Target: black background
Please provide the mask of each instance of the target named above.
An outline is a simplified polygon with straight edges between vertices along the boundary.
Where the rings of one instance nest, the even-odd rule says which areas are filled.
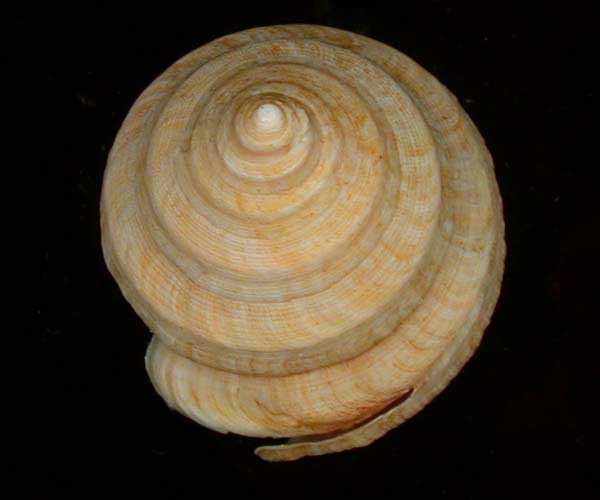
[[[35,74],[44,92],[39,113],[42,138],[40,228],[41,290],[36,307],[33,350],[39,371],[33,422],[24,433],[27,455],[15,465],[27,475],[33,498],[85,497],[93,491],[165,498],[194,498],[232,493],[242,497],[285,498],[318,494],[362,498],[520,498],[548,492],[568,493],[570,498],[591,498],[597,467],[589,458],[592,451],[590,388],[599,380],[592,372],[593,351],[599,347],[597,329],[589,332],[594,348],[575,351],[572,331],[579,325],[562,321],[559,267],[567,257],[594,255],[598,242],[585,237],[588,219],[568,227],[559,249],[559,216],[565,190],[575,185],[576,167],[559,159],[554,132],[570,104],[560,100],[562,67],[556,45],[576,53],[580,37],[589,33],[582,20],[558,35],[559,16],[505,2],[417,2],[397,5],[370,3],[368,7],[348,7],[332,1],[218,6],[196,2],[195,8],[172,2],[125,8],[121,3],[35,10],[13,17],[14,26],[35,41]],[[213,433],[170,411],[153,390],[142,366],[148,331],[125,301],[104,265],[100,247],[99,198],[107,154],[126,113],[142,90],[177,58],[217,37],[249,27],[294,22],[326,24],[365,34],[401,50],[429,70],[455,94],[480,129],[493,156],[504,203],[508,251],[503,289],[493,320],[476,355],[442,395],[414,418],[367,448],[289,463],[265,463],[252,454],[260,440]],[[576,97],[584,102],[593,94],[582,84]],[[580,181],[580,199],[592,192]],[[583,301],[574,305],[581,314],[588,305]],[[583,292],[594,293],[590,284]]]

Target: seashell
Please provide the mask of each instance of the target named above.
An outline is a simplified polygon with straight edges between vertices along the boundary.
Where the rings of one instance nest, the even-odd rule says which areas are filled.
[[[286,444],[258,447],[256,454],[266,460],[289,460],[367,445],[418,412],[448,384],[477,348],[499,294],[505,253],[502,207],[491,158],[478,131],[454,96],[436,79],[401,52],[363,36],[321,26],[291,25],[252,29],[220,38],[181,58],[146,89],[131,108],[110,152],[101,199],[102,244],[106,263],[128,301],[153,333],[145,364],[154,387],[170,407],[212,430],[257,437],[292,438]]]

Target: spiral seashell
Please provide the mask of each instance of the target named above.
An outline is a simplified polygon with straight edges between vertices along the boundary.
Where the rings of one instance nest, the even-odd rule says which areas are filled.
[[[454,96],[430,74],[400,52],[363,36],[321,26],[289,25],[253,29],[220,38],[190,53],[168,69],[140,95],[122,125],[108,159],[101,201],[102,243],[106,262],[124,295],[154,334],[145,361],[153,385],[169,406],[210,429],[258,437],[292,437],[286,444],[260,447],[256,453],[265,460],[289,460],[367,445],[423,408],[452,379],[478,346],[499,294],[505,252],[501,203],[491,158],[477,130]]]

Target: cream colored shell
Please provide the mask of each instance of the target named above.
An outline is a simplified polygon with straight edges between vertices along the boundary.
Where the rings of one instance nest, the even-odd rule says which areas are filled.
[[[257,455],[268,460],[288,460],[366,445],[416,413],[447,385],[476,349],[498,297],[505,253],[501,204],[491,158],[480,135],[453,95],[424,69],[398,51],[363,36],[320,26],[290,25],[254,29],[226,36],[199,48],[175,63],[144,91],[127,116],[110,153],[101,200],[102,241],[105,259],[124,295],[154,334],[145,362],[153,385],[168,405],[208,428],[250,436],[295,438],[285,444],[258,448]]]

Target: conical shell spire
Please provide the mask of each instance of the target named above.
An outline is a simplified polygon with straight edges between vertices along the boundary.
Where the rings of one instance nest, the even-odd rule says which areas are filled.
[[[447,385],[476,349],[499,295],[505,253],[501,202],[490,155],[475,126],[450,92],[431,75],[402,53],[368,38],[335,29],[308,25],[290,25],[251,29],[215,40],[177,61],[143,92],[128,114],[109,155],[101,200],[102,240],[106,262],[123,293],[154,335],[145,362],[153,385],[168,405],[208,428],[250,436],[294,438],[287,444],[259,448],[256,454],[267,460],[288,460],[364,446],[416,413]]]

